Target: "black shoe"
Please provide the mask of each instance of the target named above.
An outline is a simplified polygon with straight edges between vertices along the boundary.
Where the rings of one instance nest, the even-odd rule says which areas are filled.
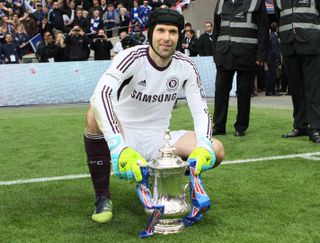
[[[235,134],[233,134],[237,137],[241,137],[246,135],[244,131],[235,131]]]
[[[320,144],[320,132],[318,131],[314,131],[310,133],[309,136],[309,140],[315,143],[316,143]]]
[[[212,135],[224,135],[227,133],[224,131],[218,130],[215,128],[213,128],[212,131]]]
[[[285,138],[292,138],[302,136],[306,136],[307,134],[306,130],[302,129],[298,129],[296,128],[294,129],[290,132],[286,134],[284,134],[280,137]]]

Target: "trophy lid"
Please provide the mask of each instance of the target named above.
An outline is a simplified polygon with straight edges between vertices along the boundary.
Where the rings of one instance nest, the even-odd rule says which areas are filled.
[[[166,129],[165,132],[164,140],[166,141],[164,147],[160,149],[161,155],[159,158],[148,163],[148,167],[150,167],[154,169],[165,169],[176,168],[185,167],[185,169],[188,165],[188,163],[184,161],[178,156],[176,155],[174,147],[170,145],[169,141],[171,140],[170,131],[169,129]]]

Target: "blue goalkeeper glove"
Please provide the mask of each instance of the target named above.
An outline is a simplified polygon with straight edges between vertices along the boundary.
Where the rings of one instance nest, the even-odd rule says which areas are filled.
[[[142,180],[142,176],[141,171],[139,166],[146,166],[147,164],[146,160],[136,151],[129,147],[128,147],[123,138],[120,134],[112,136],[108,137],[107,142],[110,150],[113,167],[114,172],[117,177],[121,179],[133,180],[134,177],[137,182],[139,182]]]
[[[206,171],[207,170],[212,169],[216,160],[215,154],[212,148],[212,142],[207,138],[204,137],[200,138],[197,146],[192,152],[189,156],[188,161],[195,160],[196,160],[196,167],[195,174],[198,175],[202,172]]]

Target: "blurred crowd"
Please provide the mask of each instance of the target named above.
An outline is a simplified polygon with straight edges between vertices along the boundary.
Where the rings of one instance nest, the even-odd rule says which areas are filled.
[[[79,61],[88,60],[91,48],[94,52],[94,60],[110,60],[111,56],[111,49],[115,54],[123,49],[121,42],[122,39],[125,47],[140,44],[145,44],[147,41],[143,33],[147,28],[148,16],[153,9],[159,7],[165,7],[174,9],[182,14],[183,9],[187,7],[191,0],[88,0],[0,0],[0,64],[21,63],[24,55],[35,52],[39,62]],[[114,47],[109,39],[119,35],[119,42]]]

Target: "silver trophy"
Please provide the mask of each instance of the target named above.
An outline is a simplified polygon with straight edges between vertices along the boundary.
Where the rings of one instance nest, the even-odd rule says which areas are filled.
[[[175,148],[169,144],[170,138],[170,131],[166,129],[165,136],[166,145],[161,149],[161,157],[156,160],[149,162],[148,165],[149,172],[152,180],[151,191],[153,196],[152,197],[154,205],[164,205],[164,212],[159,221],[154,228],[154,233],[167,234],[176,233],[181,231],[184,229],[184,225],[181,219],[189,214],[191,207],[186,195],[186,189],[188,188],[189,182],[188,177],[185,176],[185,172],[189,164],[175,154]],[[152,214],[152,210],[146,209],[147,214]]]

